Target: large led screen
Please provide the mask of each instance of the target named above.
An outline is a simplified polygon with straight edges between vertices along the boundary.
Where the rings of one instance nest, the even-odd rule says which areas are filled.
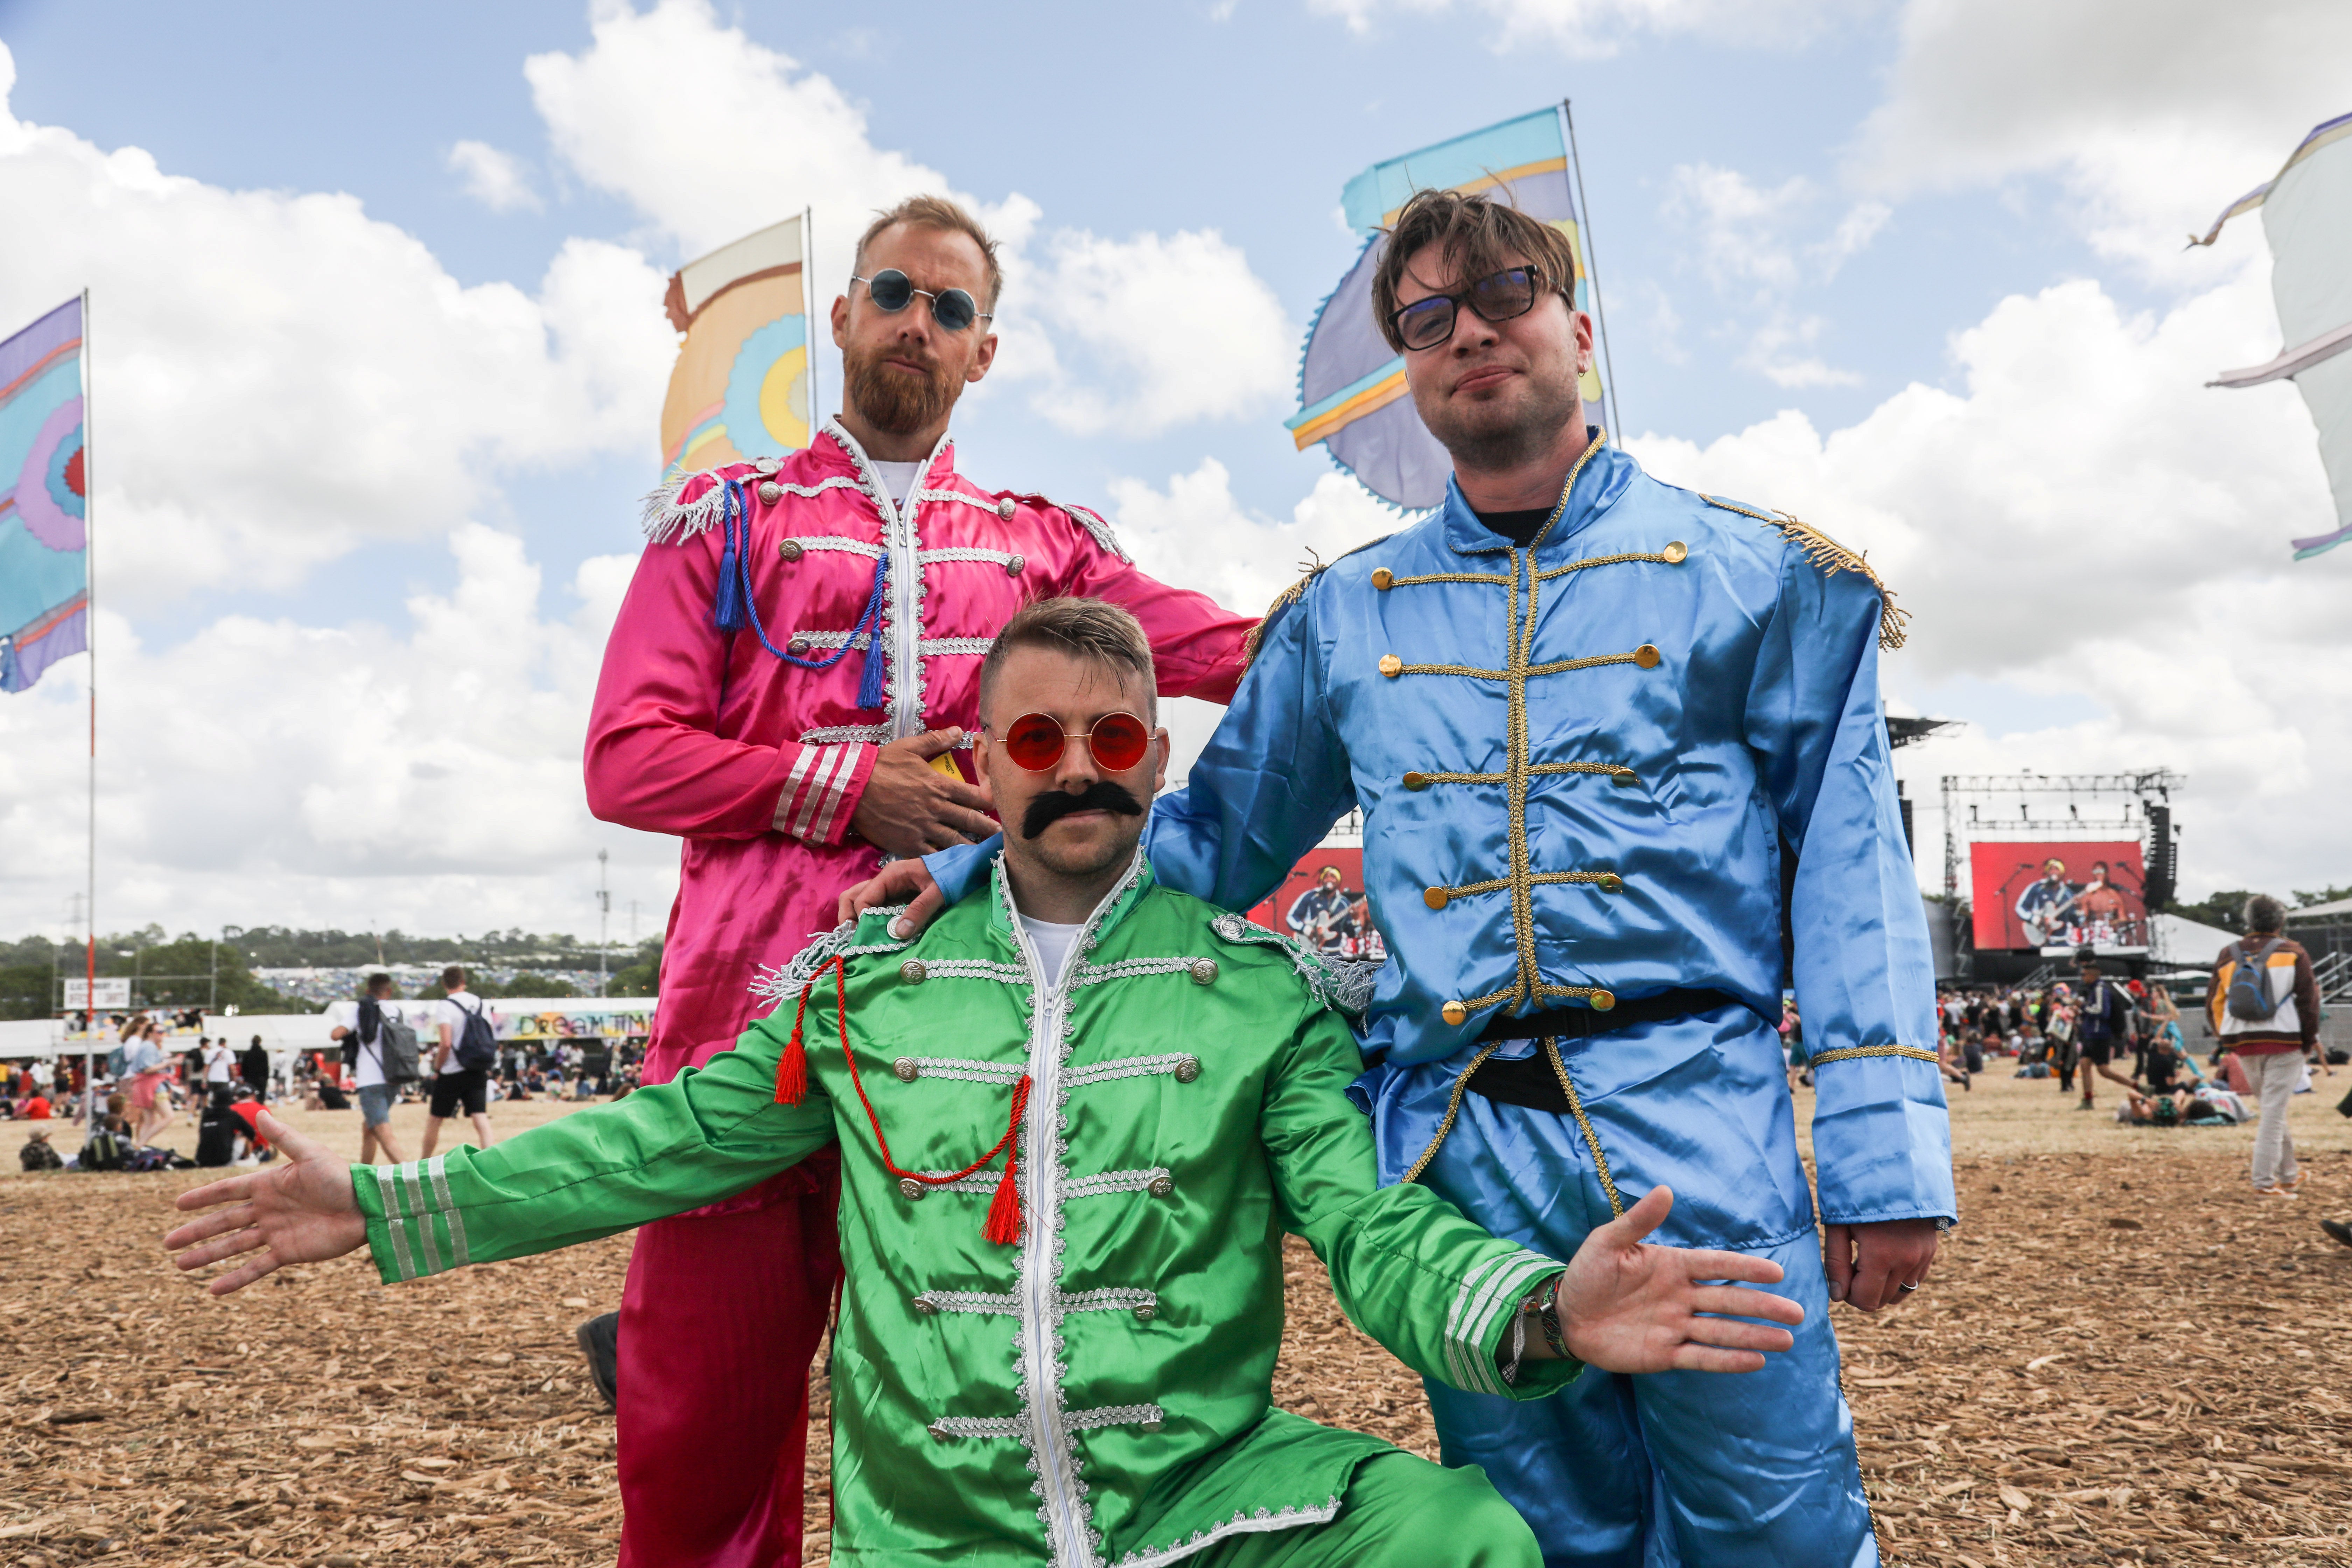
[[[1974,945],[1980,949],[2016,949],[2082,946],[2142,948],[2148,944],[2141,845],[2137,842],[1978,841],[1971,846]]]

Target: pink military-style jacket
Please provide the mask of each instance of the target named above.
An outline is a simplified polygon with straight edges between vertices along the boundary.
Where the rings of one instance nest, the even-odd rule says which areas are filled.
[[[1228,700],[1244,667],[1244,639],[1255,619],[1230,613],[1202,594],[1168,587],[1137,570],[1099,516],[1034,495],[984,491],[955,470],[951,443],[936,447],[903,509],[894,505],[854,437],[830,420],[805,451],[692,476],[648,498],[646,549],[609,638],[585,744],[586,796],[599,819],[684,838],[680,887],[669,921],[646,1082],[660,1082],[730,1047],[765,1007],[750,991],[761,965],[781,964],[834,923],[837,894],[877,868],[881,854],[852,832],[851,820],[883,742],[948,726],[976,727],[978,668],[996,630],[1023,605],[1045,597],[1084,595],[1119,603],[1138,616],[1153,643],[1160,693]]]

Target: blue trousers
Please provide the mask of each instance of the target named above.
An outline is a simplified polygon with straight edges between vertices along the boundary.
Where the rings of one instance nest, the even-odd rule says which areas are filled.
[[[1777,1037],[1740,1008],[1563,1045],[1563,1057],[1621,1199],[1627,1205],[1662,1181],[1675,1188],[1676,1209],[1656,1241],[1729,1248],[1772,1258],[1786,1276],[1773,1289],[1806,1309],[1792,1348],[1751,1374],[1586,1373],[1557,1396],[1526,1404],[1426,1383],[1446,1466],[1478,1465],[1534,1529],[1548,1568],[1874,1568],[1880,1561],[1862,1484],[1810,1199],[1798,1154]],[[1496,1235],[1565,1259],[1612,1213],[1600,1168],[1575,1119],[1468,1096],[1423,1181]],[[1371,1074],[1363,1087],[1375,1107],[1384,1177],[1421,1151],[1444,1109],[1450,1074],[1423,1067]]]

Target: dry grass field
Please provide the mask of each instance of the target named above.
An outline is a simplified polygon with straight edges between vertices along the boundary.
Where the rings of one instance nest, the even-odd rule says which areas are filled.
[[[1861,1451],[1888,1562],[1978,1568],[2044,1563],[2352,1564],[2352,1256],[2317,1231],[2322,1215],[2352,1215],[2352,1126],[2331,1110],[2350,1079],[2340,1074],[2295,1107],[2308,1173],[2299,1202],[2255,1199],[2244,1177],[2251,1130],[2133,1130],[2076,1112],[2047,1084],[1984,1079],[1953,1106],[1965,1219],[1929,1284],[1905,1311],[1871,1318],[1838,1310]],[[184,1173],[0,1178],[0,1564],[181,1564],[609,1563],[618,1530],[611,1419],[585,1379],[570,1335],[576,1321],[616,1302],[626,1238],[385,1289],[357,1259],[283,1276],[222,1302],[205,1297],[157,1251],[173,1197],[198,1178]],[[1314,1259],[1293,1243],[1290,1326],[1276,1395],[1288,1407],[1434,1453],[1417,1380],[1342,1321]],[[811,1562],[825,1557],[822,1434],[810,1471]],[[355,1154],[356,1113],[297,1118]],[[506,1130],[565,1110],[537,1104],[499,1108]],[[0,1131],[8,1166],[22,1129]],[[417,1111],[397,1127],[414,1148]]]

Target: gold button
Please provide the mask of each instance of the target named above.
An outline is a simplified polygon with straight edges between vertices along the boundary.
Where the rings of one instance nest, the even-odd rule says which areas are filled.
[[[1428,776],[1421,772],[1406,772],[1402,778],[1402,786],[1411,791],[1419,791],[1425,790],[1431,782]]]
[[[926,1185],[910,1176],[902,1179],[898,1184],[902,1197],[909,1201],[919,1201],[926,1195],[927,1190]]]
[[[1392,588],[1394,581],[1393,574],[1390,569],[1382,567],[1374,569],[1371,574],[1371,583],[1377,590],[1385,592]]]
[[[794,540],[785,540],[778,545],[778,553],[781,559],[789,563],[800,561],[805,552],[803,545]]]
[[[1202,1065],[1197,1058],[1188,1054],[1181,1057],[1173,1068],[1173,1075],[1180,1083],[1190,1083],[1197,1079],[1202,1070]]]
[[[1658,648],[1653,644],[1645,643],[1635,650],[1634,659],[1639,667],[1645,669],[1656,667],[1661,661],[1662,656]]]
[[[1425,905],[1433,911],[1444,909],[1450,900],[1450,896],[1446,889],[1440,887],[1431,887],[1424,889],[1423,898]]]
[[[1219,968],[1215,961],[1204,958],[1192,961],[1189,967],[1190,977],[1198,984],[1204,986],[1213,984],[1218,977]]]
[[[899,972],[903,982],[909,984],[921,984],[927,977],[927,968],[921,961],[909,959],[901,964]]]
[[[1612,774],[1613,782],[1622,786],[1636,785],[1640,783],[1638,775],[1633,769],[1621,768],[1614,771]]]
[[[1623,884],[1620,877],[1612,873],[1604,873],[1598,879],[1598,885],[1603,892],[1614,894],[1621,891]]]
[[[1589,1005],[1595,1011],[1610,1011],[1616,1005],[1616,999],[1612,992],[1605,989],[1594,989],[1588,997]]]
[[[1676,541],[1668,543],[1661,552],[1666,563],[1680,564],[1687,558],[1688,551],[1686,546],[1683,542]]]
[[[1467,1009],[1460,1000],[1449,1000],[1444,1004],[1441,1009],[1441,1016],[1448,1026],[1458,1026],[1467,1020]]]
[[[915,1059],[908,1057],[902,1057],[896,1059],[893,1068],[894,1074],[903,1082],[913,1082],[919,1076],[919,1068]]]
[[[1400,675],[1403,668],[1403,662],[1399,657],[1392,654],[1386,654],[1380,658],[1378,666],[1380,672],[1385,677],[1393,679]]]

